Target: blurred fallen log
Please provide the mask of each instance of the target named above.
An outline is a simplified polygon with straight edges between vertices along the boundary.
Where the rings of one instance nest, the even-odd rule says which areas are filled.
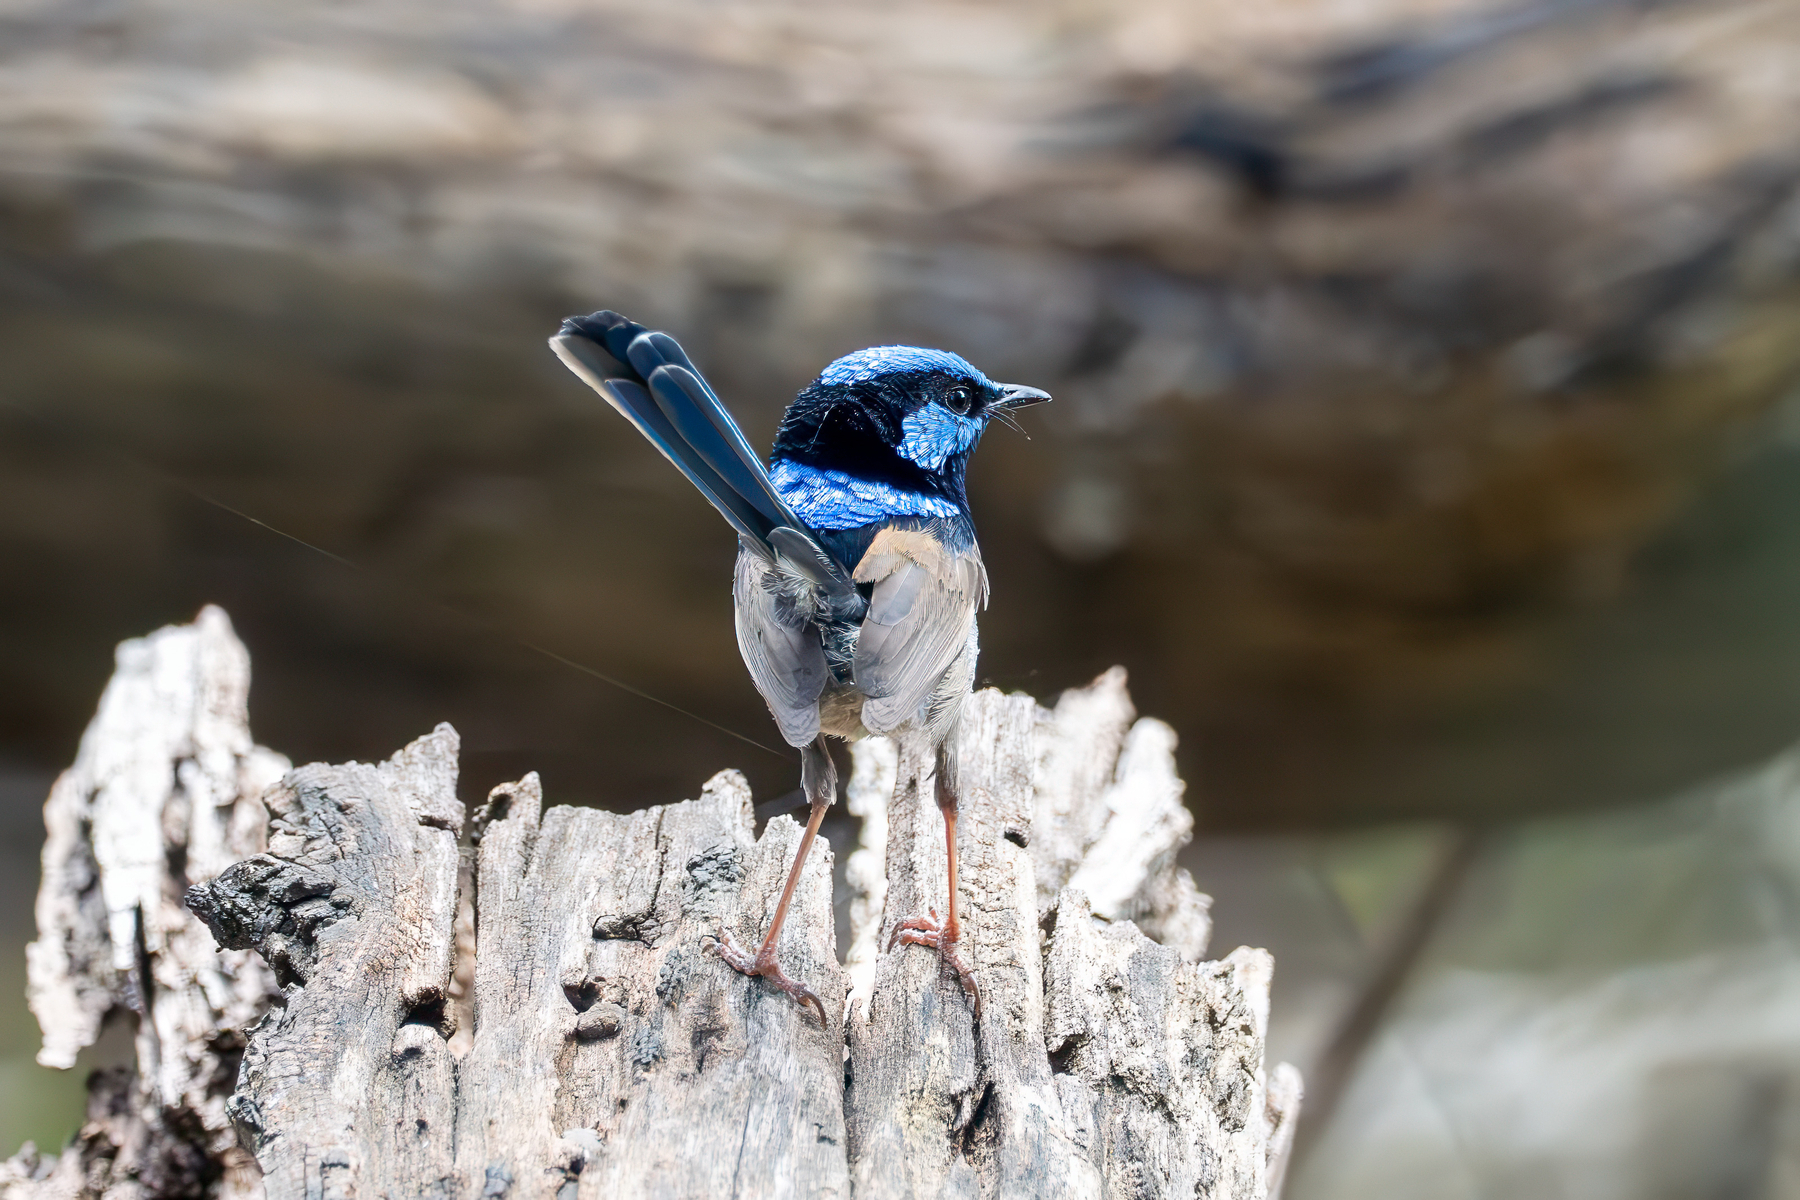
[[[1789,131],[1800,99],[1800,7],[1767,0],[1444,0],[939,4],[915,0],[863,8],[790,0],[719,14],[714,4],[469,4],[450,26],[381,0],[357,23],[322,5],[247,9],[218,0],[86,8],[30,2],[8,11],[0,60],[0,356],[13,366],[0,476],[17,480],[23,545],[59,545],[56,579],[19,571],[10,602],[73,643],[112,554],[195,536],[184,497],[141,498],[129,477],[72,449],[107,437],[351,558],[407,564],[432,594],[476,597],[534,640],[600,663],[623,657],[586,615],[617,595],[590,531],[642,566],[644,600],[625,625],[702,647],[709,620],[670,602],[703,567],[642,553],[607,487],[661,494],[656,470],[541,363],[543,329],[564,313],[610,304],[678,332],[756,435],[826,360],[856,346],[905,340],[950,345],[995,372],[1054,390],[1027,456],[990,445],[973,485],[992,571],[1041,581],[1032,610],[989,630],[988,663],[1039,666],[1046,630],[1095,629],[1094,662],[1127,661],[1208,762],[1215,816],[1244,825],[1337,818],[1351,803],[1416,811],[1445,803],[1427,785],[1366,778],[1336,731],[1365,732],[1370,699],[1404,718],[1518,677],[1520,622],[1567,603],[1617,594],[1631,559],[1800,370],[1800,168]],[[365,639],[434,669],[480,661],[453,637],[426,647],[402,614]],[[676,702],[732,694],[730,656],[696,654],[670,682]],[[375,621],[312,590],[305,608],[323,646]],[[708,517],[671,503],[649,536],[680,543]],[[578,723],[541,700],[531,717],[576,744]],[[328,458],[341,481],[328,506],[304,482]],[[497,590],[485,548],[499,542],[518,590]],[[279,557],[284,596],[310,571]],[[229,423],[196,396],[234,396]]]
[[[706,952],[721,927],[749,937],[774,903],[800,827],[783,815],[754,837],[749,789],[735,771],[720,772],[695,800],[623,814],[544,804],[536,775],[494,789],[467,822],[456,791],[458,735],[445,724],[381,764],[286,766],[251,743],[244,716],[249,660],[217,608],[195,623],[128,643],[78,759],[45,806],[51,832],[31,979],[48,1062],[66,1066],[115,1008],[138,1014],[137,1073],[96,1076],[82,1134],[57,1157],[28,1150],[0,1166],[2,1198],[411,1195],[579,1197],[856,1194],[861,1197],[1178,1195],[1257,1200],[1276,1191],[1300,1104],[1298,1073],[1262,1062],[1271,958],[1255,949],[1203,963],[1207,901],[1171,860],[1190,832],[1166,726],[1135,718],[1119,671],[1043,710],[1027,696],[978,693],[961,734],[969,956],[987,994],[981,1022],[929,952],[866,953],[944,878],[928,782],[884,740],[858,744],[850,803],[868,819],[849,969],[834,955],[829,846],[809,860],[784,956],[828,1000],[829,1025]],[[458,929],[459,855],[466,853],[473,930]],[[1078,884],[1105,864],[1099,905]],[[458,1032],[458,990],[467,994],[474,1028]],[[1113,829],[1131,830],[1136,853],[1121,855]],[[1130,921],[1174,933],[1159,946]]]

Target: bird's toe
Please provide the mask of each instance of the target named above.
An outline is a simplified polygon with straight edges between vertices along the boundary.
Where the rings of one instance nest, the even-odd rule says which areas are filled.
[[[972,1002],[975,1016],[978,1020],[982,1012],[982,997],[971,970],[959,953],[959,930],[939,920],[935,909],[928,909],[930,916],[908,918],[897,923],[891,934],[888,948],[890,952],[898,945],[920,945],[936,950],[942,962],[955,973],[965,993]]]
[[[809,1004],[815,1009],[822,1025],[829,1025],[821,997],[807,985],[787,975],[780,967],[770,946],[753,955],[740,948],[727,930],[721,929],[717,935],[713,948],[715,954],[729,966],[743,974],[760,977],[788,995],[803,1006]]]

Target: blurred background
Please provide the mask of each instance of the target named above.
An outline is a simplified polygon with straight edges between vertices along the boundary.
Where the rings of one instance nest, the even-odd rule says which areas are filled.
[[[1200,834],[1185,860],[1216,901],[1216,950],[1263,943],[1278,960],[1270,1051],[1307,1072],[1310,1097],[1290,1197],[1800,1196],[1800,764],[1781,755],[1800,733],[1800,14],[1788,0],[1149,0],[783,2],[0,0],[0,854],[0,1155],[27,1138],[58,1146],[80,1118],[80,1079],[39,1069],[22,987],[43,795],[92,712],[117,642],[222,603],[253,653],[256,738],[297,760],[377,759],[445,718],[463,732],[465,796],[537,768],[553,801],[631,808],[687,796],[718,767],[740,766],[766,802],[795,788],[772,727],[737,658],[729,615],[730,533],[691,488],[545,350],[560,316],[608,306],[675,333],[763,446],[788,399],[832,357],[871,343],[937,344],[1057,399],[986,439],[970,481],[995,597],[983,624],[983,681],[1045,698],[1122,662],[1140,709],[1175,725]]]

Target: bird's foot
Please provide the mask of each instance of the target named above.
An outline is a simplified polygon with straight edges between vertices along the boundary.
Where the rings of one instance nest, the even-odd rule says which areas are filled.
[[[982,1010],[982,999],[971,970],[962,959],[957,949],[960,939],[960,931],[955,922],[940,922],[936,909],[931,908],[928,917],[914,917],[898,922],[893,931],[887,948],[891,952],[896,944],[919,945],[937,950],[941,961],[955,972],[964,991],[973,1003],[975,1017],[979,1020]]]
[[[754,955],[739,947],[728,931],[720,928],[714,948],[715,952],[727,965],[742,973],[763,978],[801,1004],[811,1004],[816,1010],[822,1025],[828,1025],[822,999],[810,988],[785,974],[777,963],[773,947],[766,944]]]

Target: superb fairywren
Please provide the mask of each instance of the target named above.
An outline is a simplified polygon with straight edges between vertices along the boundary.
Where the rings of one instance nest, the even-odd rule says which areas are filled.
[[[721,930],[718,953],[737,970],[761,976],[826,1017],[818,995],[780,970],[774,949],[800,872],[837,783],[825,736],[854,740],[872,734],[921,739],[936,758],[936,797],[946,825],[949,895],[946,918],[915,917],[899,923],[891,940],[934,947],[957,974],[980,1016],[980,992],[958,952],[955,761],[943,748],[972,689],[978,645],[976,618],[989,590],[964,487],[967,463],[990,419],[1051,397],[1038,389],[992,382],[963,358],[946,351],[897,346],[866,349],[833,361],[789,406],[777,433],[770,468],[766,471],[730,415],[675,340],[608,311],[566,319],[550,345],[565,364],[629,419],[737,529],[740,545],[733,588],[738,647],[786,742],[799,748],[810,819],[766,937],[753,956]]]

